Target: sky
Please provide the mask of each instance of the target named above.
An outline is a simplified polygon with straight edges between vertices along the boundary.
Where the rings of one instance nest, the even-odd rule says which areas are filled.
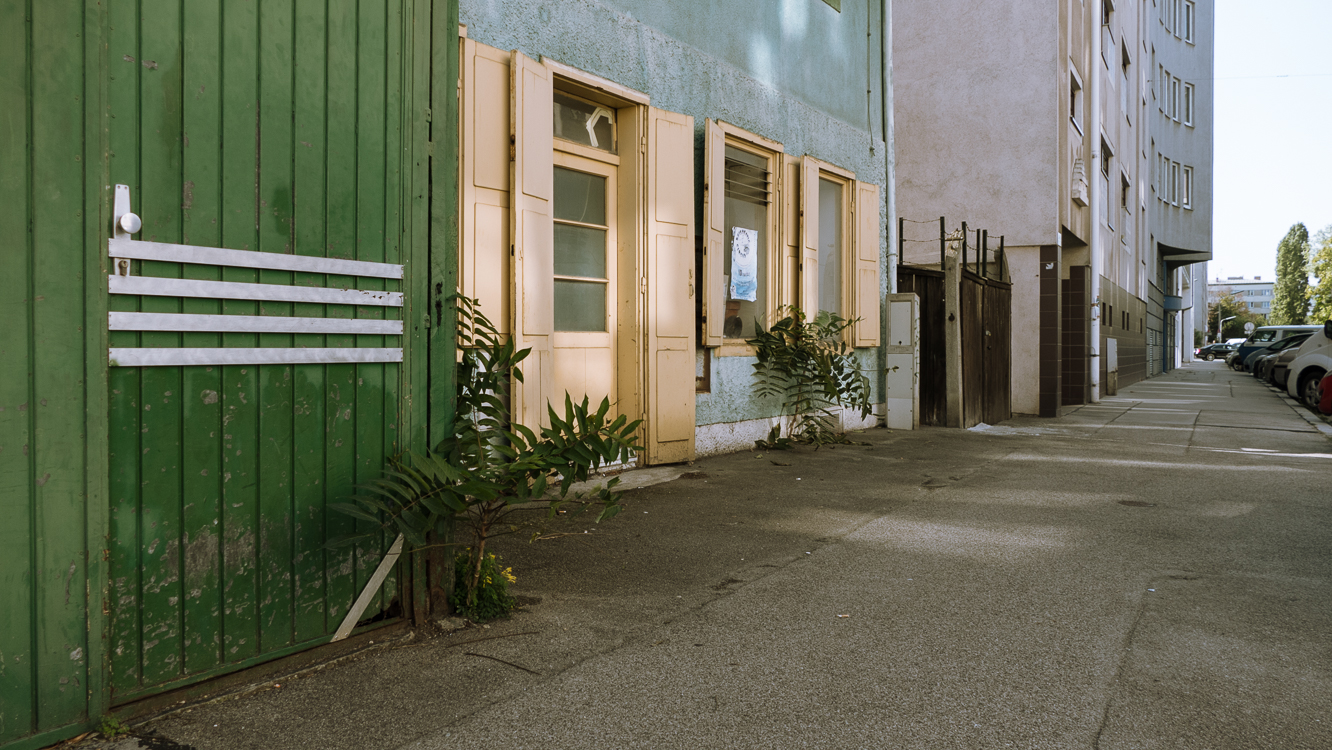
[[[1275,279],[1276,246],[1294,223],[1303,222],[1312,234],[1332,223],[1332,56],[1329,36],[1332,32],[1332,0],[1216,0],[1213,260],[1209,264],[1208,277],[1242,276]]]

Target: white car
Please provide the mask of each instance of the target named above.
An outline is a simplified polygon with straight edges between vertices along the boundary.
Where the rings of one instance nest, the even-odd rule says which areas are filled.
[[[1290,364],[1286,387],[1289,394],[1317,413],[1319,398],[1319,385],[1324,376],[1332,371],[1332,319],[1324,324],[1323,329],[1309,338],[1300,348],[1295,358]]]

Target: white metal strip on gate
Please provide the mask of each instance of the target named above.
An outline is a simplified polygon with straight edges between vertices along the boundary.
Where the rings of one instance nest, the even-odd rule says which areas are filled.
[[[109,291],[113,294],[249,300],[402,307],[402,292],[293,286],[255,283],[112,275],[109,279]]]
[[[397,320],[226,315],[122,312],[109,312],[109,331],[188,331],[322,334],[402,335],[404,322]]]
[[[396,348],[153,348],[113,347],[109,350],[110,366],[178,366],[211,365],[357,363],[390,363],[402,361],[402,348]]]
[[[402,308],[403,293],[349,288],[337,285],[307,286],[136,276],[130,274],[130,259],[340,276],[402,280],[403,265],[132,240],[129,236],[141,230],[141,219],[130,211],[130,191],[126,185],[115,186],[114,235],[108,242],[108,254],[117,273],[108,278],[109,293],[123,295],[308,303]],[[405,327],[400,319],[198,314],[114,311],[108,314],[108,331],[145,331],[402,336]],[[110,366],[162,366],[350,363],[393,363],[403,361],[402,347],[181,347],[110,347],[108,353]]]
[[[110,239],[108,253],[111,258],[162,261],[271,270],[278,270],[392,279],[402,279],[403,266],[395,264],[251,251],[121,239]]]

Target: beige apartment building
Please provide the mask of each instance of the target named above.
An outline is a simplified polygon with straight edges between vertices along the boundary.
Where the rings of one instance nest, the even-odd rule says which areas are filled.
[[[1182,308],[1177,268],[1210,258],[1210,230],[1190,248],[1159,246],[1153,233],[1152,212],[1160,211],[1158,156],[1153,135],[1161,109],[1152,37],[1163,23],[1167,1],[1182,19],[1186,5],[1196,36],[1205,36],[1194,1],[1184,0],[1020,0],[1004,3],[939,0],[895,6],[893,56],[895,97],[897,210],[906,220],[945,220],[950,231],[964,222],[1003,237],[1012,283],[1012,411],[1055,416],[1063,406],[1092,402],[1108,391],[1159,372],[1164,354],[1163,323]],[[938,245],[906,241],[900,261],[907,266],[939,263]],[[1210,109],[1207,105],[1207,182],[1189,185],[1192,201],[1210,203]]]

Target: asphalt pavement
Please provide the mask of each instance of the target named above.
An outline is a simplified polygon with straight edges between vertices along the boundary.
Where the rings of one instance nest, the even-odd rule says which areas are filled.
[[[736,453],[640,476],[619,517],[598,525],[583,517],[560,519],[546,541],[509,537],[497,544],[527,605],[506,621],[386,642],[328,667],[286,676],[223,700],[189,706],[135,729],[156,734],[155,747],[336,749],[563,748],[1281,748],[1332,748],[1332,441],[1286,399],[1221,364],[1200,361],[1054,419],[1021,418],[968,430],[869,431],[853,436],[869,445]]]

